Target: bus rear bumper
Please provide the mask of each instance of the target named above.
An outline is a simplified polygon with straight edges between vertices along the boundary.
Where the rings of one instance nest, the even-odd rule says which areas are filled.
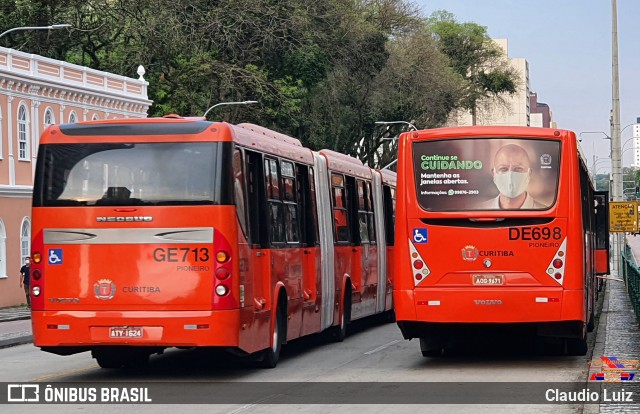
[[[201,346],[222,347],[237,347],[240,316],[240,310],[225,310],[221,311],[118,311],[32,311],[32,320],[34,345],[49,351],[60,347],[59,353],[65,352],[63,348],[75,349],[79,352],[97,346],[191,347]]]
[[[466,326],[509,325],[528,325],[537,330],[539,336],[560,336],[571,337],[580,335],[585,318],[584,290],[564,290],[560,288],[513,288],[505,287],[496,289],[488,288],[438,288],[416,289],[412,291],[394,292],[395,298],[404,298],[403,302],[396,301],[396,319],[405,338],[423,337],[422,332],[448,325]]]

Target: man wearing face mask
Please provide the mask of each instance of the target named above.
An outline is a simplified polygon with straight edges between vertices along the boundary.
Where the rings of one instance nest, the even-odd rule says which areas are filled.
[[[485,203],[484,207],[490,209],[545,209],[547,206],[537,201],[526,191],[531,177],[531,171],[529,158],[527,153],[521,146],[514,144],[507,144],[500,148],[495,155],[492,172],[493,180],[500,193],[496,198],[489,200]]]

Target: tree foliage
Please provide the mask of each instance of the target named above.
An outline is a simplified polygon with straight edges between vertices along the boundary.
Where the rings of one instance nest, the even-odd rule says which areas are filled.
[[[428,24],[437,40],[441,51],[449,60],[450,67],[461,79],[463,90],[459,106],[472,112],[472,125],[476,125],[476,117],[479,104],[488,99],[495,98],[505,93],[512,94],[516,92],[518,84],[518,74],[509,66],[501,48],[488,36],[486,27],[471,22],[461,23],[457,22],[453,14],[445,11],[434,12],[428,20]]]
[[[148,115],[160,116],[170,113],[201,115],[215,103],[255,99],[259,105],[215,107],[208,119],[257,123],[297,137],[314,149],[326,148],[358,155],[371,165],[385,163],[395,156],[392,138],[406,128],[406,124],[376,125],[376,121],[412,121],[419,129],[443,125],[452,109],[461,107],[474,109],[477,101],[488,95],[514,90],[513,79],[505,72],[484,70],[489,62],[498,62],[499,55],[487,40],[485,28],[472,24],[460,24],[445,14],[427,22],[410,0],[328,0],[312,2],[303,0],[99,0],[0,0],[0,31],[15,27],[70,23],[74,28],[54,31],[15,31],[0,39],[0,45],[134,78],[139,64],[145,66],[149,97],[153,102]]]

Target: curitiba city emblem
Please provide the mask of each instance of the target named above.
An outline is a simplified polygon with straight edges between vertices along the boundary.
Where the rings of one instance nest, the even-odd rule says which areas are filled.
[[[462,256],[463,260],[468,261],[474,261],[478,258],[479,253],[478,249],[475,246],[471,245],[466,245],[462,250]]]
[[[111,280],[107,279],[101,279],[96,283],[94,285],[94,291],[96,299],[107,300],[111,299],[114,297],[116,290],[116,286]]]

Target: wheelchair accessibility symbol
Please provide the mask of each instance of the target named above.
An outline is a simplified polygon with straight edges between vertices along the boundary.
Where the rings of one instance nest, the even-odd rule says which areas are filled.
[[[56,265],[64,263],[63,262],[63,250],[61,249],[49,249],[48,258],[48,264],[52,265]]]
[[[428,229],[426,228],[414,228],[413,231],[413,242],[417,244],[421,244],[428,243]]]

